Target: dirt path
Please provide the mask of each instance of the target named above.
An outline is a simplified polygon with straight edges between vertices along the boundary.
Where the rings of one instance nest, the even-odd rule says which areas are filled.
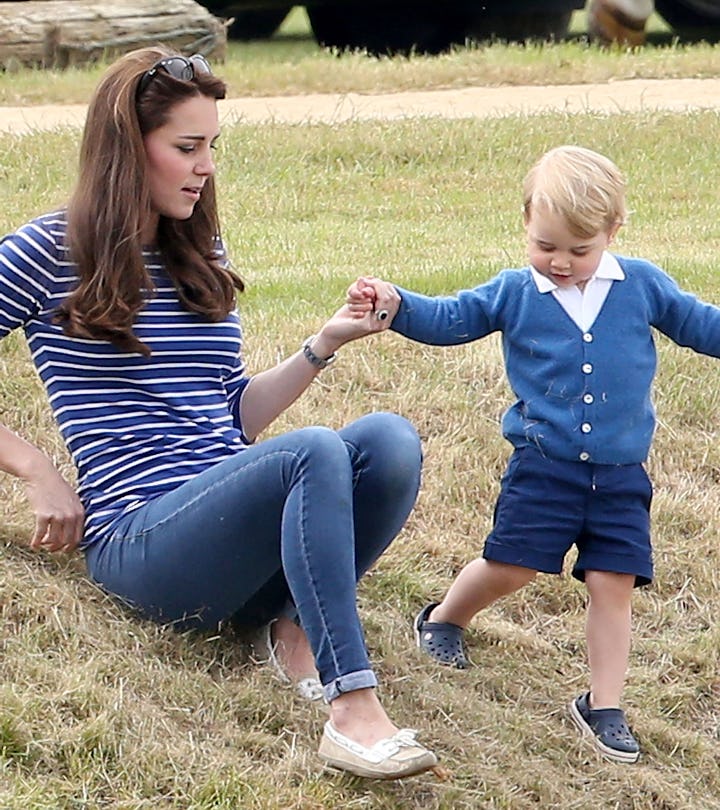
[[[687,111],[705,109],[720,109],[720,79],[689,79],[649,80],[638,79],[595,84],[515,87],[479,87],[445,90],[367,95],[356,93],[229,99],[219,103],[224,123],[263,123],[271,121],[294,123],[339,123],[352,120],[391,119],[426,116],[441,116],[453,118],[496,117],[511,114],[537,114],[554,111],[566,113],[596,112],[606,114],[647,110]],[[24,134],[39,130],[83,126],[85,105],[0,107],[0,132]]]

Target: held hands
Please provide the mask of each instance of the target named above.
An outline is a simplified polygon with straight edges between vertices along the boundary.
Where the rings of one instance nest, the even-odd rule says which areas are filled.
[[[388,329],[399,308],[400,302],[400,297],[394,285],[373,277],[360,277],[348,288],[346,305],[355,319],[367,319],[368,332],[378,332]]]
[[[391,284],[369,277],[361,277],[348,288],[346,303],[329,318],[315,335],[303,344],[303,349],[272,368],[254,375],[244,392],[241,403],[242,422],[245,436],[255,438],[307,389],[319,370],[327,365],[327,361],[344,345],[367,335],[387,330],[400,307],[400,296]]]
[[[60,551],[70,552],[77,547],[83,536],[84,520],[84,510],[76,493],[50,463],[46,468],[30,480],[25,480],[26,494],[36,518],[35,532],[30,542],[30,547],[36,550],[43,549],[53,552]]]
[[[387,330],[399,308],[401,298],[393,285],[373,277],[360,277],[348,288],[346,302],[325,324],[316,337],[313,343],[313,351],[320,356],[328,356],[344,344],[371,334]]]

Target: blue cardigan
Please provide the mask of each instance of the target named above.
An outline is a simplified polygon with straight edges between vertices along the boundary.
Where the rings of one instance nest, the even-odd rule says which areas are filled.
[[[628,464],[646,461],[655,428],[655,414],[650,391],[658,362],[651,326],[657,329],[678,344],[720,358],[720,308],[705,303],[681,289],[666,273],[646,260],[616,256],[625,274],[625,280],[614,281],[600,312],[589,332],[582,332],[551,293],[540,293],[528,268],[503,271],[489,282],[451,297],[429,297],[398,288],[402,302],[391,329],[418,342],[435,345],[452,345],[470,342],[496,331],[501,332],[506,372],[516,400],[502,417],[503,434],[516,448],[533,444],[550,458],[608,464]]]

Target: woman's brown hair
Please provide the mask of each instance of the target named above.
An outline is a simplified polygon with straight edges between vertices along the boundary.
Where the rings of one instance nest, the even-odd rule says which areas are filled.
[[[199,94],[217,100],[225,97],[226,84],[214,75],[197,71],[192,79],[180,80],[159,69],[138,97],[138,86],[144,74],[160,60],[177,54],[158,47],[136,50],[120,58],[104,74],[89,105],[81,148],[78,182],[68,205],[68,247],[79,277],[78,285],[59,309],[58,318],[67,334],[110,341],[119,349],[148,355],[150,350],[132,332],[136,316],[154,290],[143,260],[142,228],[152,209],[147,176],[147,161],[142,137],[164,125],[173,106]],[[242,281],[221,263],[216,252],[219,229],[214,180],[209,176],[191,217],[183,221],[160,216],[156,243],[183,306],[215,322],[224,318],[234,308],[236,291],[243,289]]]

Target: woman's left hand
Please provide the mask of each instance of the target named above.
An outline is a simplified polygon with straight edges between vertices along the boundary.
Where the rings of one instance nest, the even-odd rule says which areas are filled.
[[[346,303],[332,315],[312,338],[308,346],[312,354],[321,359],[329,358],[345,344],[371,334],[384,331],[389,327],[400,305],[400,296],[392,284],[370,277],[363,277],[354,282],[348,290]],[[254,439],[307,388],[319,371],[318,363],[310,363],[302,356],[305,352],[296,352],[293,356],[272,368],[254,375],[244,392],[241,402],[241,418],[245,435]]]

